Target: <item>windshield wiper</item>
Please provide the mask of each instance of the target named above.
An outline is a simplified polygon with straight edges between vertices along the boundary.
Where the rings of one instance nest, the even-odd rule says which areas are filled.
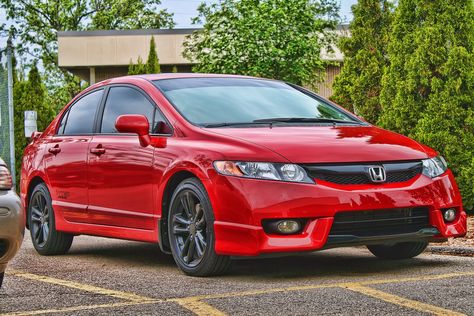
[[[275,118],[261,119],[255,120],[252,122],[257,123],[334,123],[351,124],[355,124],[360,125],[360,123],[356,121],[351,121],[335,119],[327,118],[302,118],[295,117],[291,118]]]
[[[258,122],[252,121],[254,122],[227,122],[215,123],[201,124],[202,127],[207,128],[227,127],[237,126],[256,125],[264,124],[267,125],[272,123],[270,122]]]

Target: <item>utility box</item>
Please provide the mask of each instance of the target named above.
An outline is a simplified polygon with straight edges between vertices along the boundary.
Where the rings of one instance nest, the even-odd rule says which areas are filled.
[[[37,112],[35,111],[25,111],[24,114],[24,119],[25,137],[27,138],[31,137],[31,135],[35,132],[37,132]]]

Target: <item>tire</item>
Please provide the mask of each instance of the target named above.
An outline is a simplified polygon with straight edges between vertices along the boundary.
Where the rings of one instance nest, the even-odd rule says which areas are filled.
[[[28,208],[28,220],[31,237],[34,247],[39,254],[44,255],[59,255],[67,253],[72,244],[73,239],[73,235],[57,231],[55,227],[55,217],[52,205],[51,197],[48,189],[45,184],[41,183],[35,187],[31,195]]]
[[[204,187],[198,179],[194,178],[188,178],[181,182],[175,190],[172,196],[168,216],[168,230],[169,234],[171,251],[174,259],[179,268],[186,274],[192,276],[210,276],[222,274],[229,268],[231,262],[230,257],[215,254],[215,239],[213,223],[214,223],[214,216],[211,204],[206,191]]]
[[[372,254],[379,258],[388,259],[406,259],[415,257],[421,254],[428,246],[428,242],[404,242],[402,243],[398,243],[391,245],[368,245],[367,247]]]

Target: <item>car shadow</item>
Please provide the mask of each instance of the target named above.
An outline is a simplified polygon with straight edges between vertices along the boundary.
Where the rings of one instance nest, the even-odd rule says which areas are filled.
[[[395,273],[405,270],[415,270],[421,268],[433,268],[447,266],[452,264],[448,258],[437,260],[422,255],[414,259],[398,260],[382,260],[373,256],[363,247],[356,248],[342,248],[282,257],[268,258],[251,258],[234,260],[230,269],[224,278],[258,278],[262,279],[291,278],[298,278],[316,276],[353,276],[369,274],[373,276],[379,274],[384,277],[389,273]],[[112,262],[116,265],[131,266],[138,266],[146,268],[161,267],[171,267],[171,271],[175,266],[172,256],[161,252],[158,245],[145,243],[117,241],[103,242],[95,244],[79,245],[73,247],[67,256],[99,259]],[[178,275],[180,272],[176,266],[175,270]]]
[[[337,276],[363,276],[365,275],[385,277],[388,275],[410,270],[414,271],[421,268],[434,268],[452,265],[449,260],[435,260],[422,256],[410,259],[398,260],[384,260],[375,257],[364,248],[340,248],[337,249],[276,258],[237,260],[228,275],[235,277],[245,277],[266,279],[285,278],[298,278],[316,276],[326,277]]]

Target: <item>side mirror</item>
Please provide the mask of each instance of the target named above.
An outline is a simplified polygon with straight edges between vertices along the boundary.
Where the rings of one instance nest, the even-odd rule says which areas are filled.
[[[115,126],[118,132],[123,133],[133,133],[138,135],[141,146],[146,147],[151,144],[151,141],[149,131],[149,123],[147,118],[143,115],[128,114],[126,115],[122,115],[118,117],[116,121]]]

